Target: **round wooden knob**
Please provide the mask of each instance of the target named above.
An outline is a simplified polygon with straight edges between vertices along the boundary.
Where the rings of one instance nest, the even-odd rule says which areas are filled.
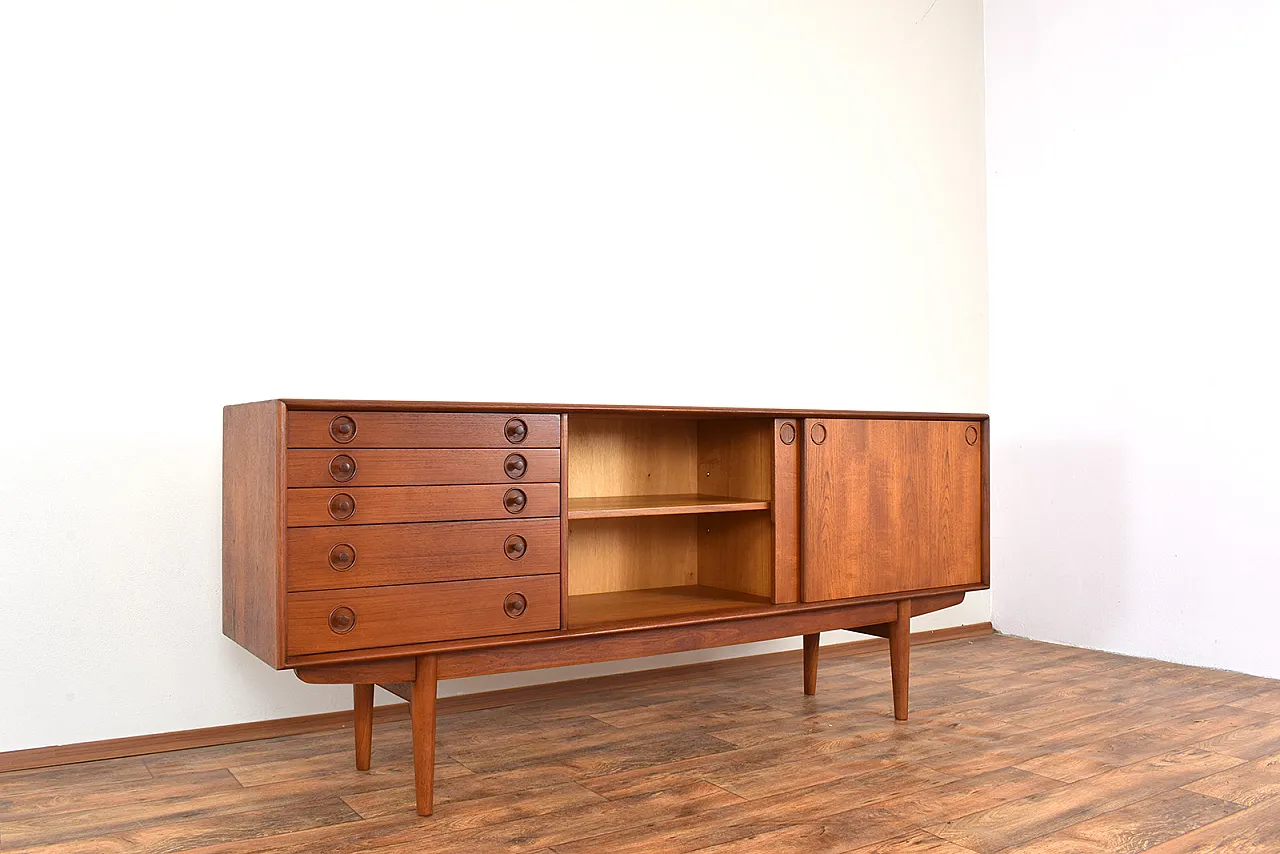
[[[523,614],[527,607],[527,602],[526,597],[522,594],[517,592],[509,594],[505,597],[503,604],[504,613],[511,618],[517,618]]]
[[[509,513],[516,514],[522,512],[526,505],[527,501],[526,493],[520,489],[513,488],[506,491],[503,502],[505,508]]]
[[[356,475],[356,461],[350,456],[343,454],[333,457],[329,465],[329,470],[332,478],[336,481],[343,482],[349,481]]]
[[[527,459],[522,455],[517,453],[508,455],[504,462],[504,470],[506,475],[512,479],[518,479],[523,477],[527,471]]]
[[[350,632],[354,627],[356,623],[356,616],[354,611],[350,608],[346,606],[340,606],[332,610],[328,618],[328,623],[330,630],[337,634],[344,634]]]
[[[966,428],[965,434],[966,440],[969,445],[974,445],[978,442],[979,434],[978,430],[975,426],[971,425]]]
[[[518,560],[523,557],[527,549],[527,542],[524,537],[517,535],[512,535],[506,538],[504,545],[504,553],[509,559]]]
[[[819,445],[826,441],[827,435],[827,431],[825,427],[822,423],[815,423],[811,429],[811,437],[813,442]]]
[[[779,429],[779,435],[781,440],[784,445],[790,445],[794,443],[796,436],[796,432],[795,425],[790,422],[784,422]]]
[[[351,418],[344,415],[334,417],[330,423],[329,430],[330,434],[334,441],[341,443],[348,443],[355,437],[357,429],[355,421]]]
[[[527,436],[528,430],[526,423],[522,420],[518,418],[512,418],[506,422],[504,433],[505,437],[509,442],[518,444],[524,441]]]
[[[329,564],[334,570],[341,571],[349,570],[354,565],[356,558],[356,551],[352,545],[345,543],[339,543],[330,550],[328,557]]]
[[[328,506],[329,513],[336,520],[344,520],[352,516],[355,511],[356,504],[354,499],[350,494],[344,493],[337,493],[331,497]]]

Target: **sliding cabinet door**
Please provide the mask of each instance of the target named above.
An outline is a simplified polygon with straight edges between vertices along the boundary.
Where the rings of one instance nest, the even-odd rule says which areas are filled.
[[[983,422],[844,419],[810,419],[803,422],[801,599],[809,602],[982,583],[983,579]]]

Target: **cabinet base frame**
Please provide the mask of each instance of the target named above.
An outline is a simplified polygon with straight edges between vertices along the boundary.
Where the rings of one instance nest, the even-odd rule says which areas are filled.
[[[356,707],[355,738],[358,770],[367,770],[372,736],[373,684],[379,685],[410,702],[417,811],[423,817],[432,813],[434,773],[437,680],[639,657],[804,635],[804,693],[816,693],[819,632],[845,629],[889,638],[895,720],[906,721],[908,709],[910,618],[961,603],[963,591],[911,599],[846,604],[818,610],[763,614],[758,617],[686,626],[670,626],[614,634],[550,639],[538,643],[427,654],[392,659],[299,667],[295,671],[301,681],[316,684],[353,684]]]

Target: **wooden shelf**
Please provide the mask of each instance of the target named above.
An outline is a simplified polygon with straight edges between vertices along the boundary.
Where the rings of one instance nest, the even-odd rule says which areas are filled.
[[[570,520],[580,519],[675,515],[765,510],[770,508],[770,501],[697,494],[675,494],[671,495],[643,495],[569,498],[567,515]]]
[[[568,627],[574,628],[649,619],[660,617],[732,610],[745,610],[754,607],[773,607],[768,597],[700,585],[679,586],[570,596],[568,600]]]

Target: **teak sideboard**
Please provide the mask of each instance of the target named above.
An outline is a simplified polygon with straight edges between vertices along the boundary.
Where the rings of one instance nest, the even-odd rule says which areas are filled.
[[[691,408],[292,400],[272,400],[224,408],[223,553],[223,633],[276,669],[292,668],[303,682],[354,685],[356,768],[369,769],[375,684],[409,700],[418,813],[432,811],[437,680],[643,656],[803,635],[805,693],[816,691],[819,632],[848,629],[889,638],[894,718],[907,718],[910,617],[948,607],[989,584],[988,419],[985,415]]]

